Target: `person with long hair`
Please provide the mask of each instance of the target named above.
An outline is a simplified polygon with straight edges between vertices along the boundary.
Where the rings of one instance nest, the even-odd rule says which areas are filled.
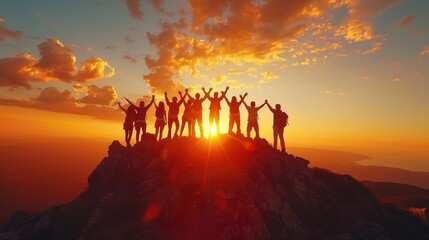
[[[130,141],[131,141],[132,136],[133,132],[133,128],[134,122],[136,118],[136,111],[134,105],[131,105],[126,109],[122,106],[120,102],[118,102],[118,105],[120,108],[126,115],[123,125],[123,127],[125,134],[125,141],[127,145],[127,147],[131,147]]]
[[[155,114],[156,118],[155,125],[155,138],[157,141],[161,141],[164,128],[166,124],[166,112],[165,107],[163,101],[159,102],[159,107],[155,102],[154,104],[156,108]]]
[[[234,95],[231,100],[232,101],[227,100],[229,99],[225,97],[225,99],[230,109],[230,115],[229,128],[228,133],[231,134],[233,133],[232,129],[233,129],[234,124],[236,124],[237,130],[236,134],[241,134],[240,117],[240,113],[239,108],[242,103],[247,95],[247,93],[246,92],[244,96],[240,95],[240,101],[237,101],[237,99]]]
[[[188,126],[188,136],[192,136],[193,134],[193,126],[194,120],[193,122],[194,117],[193,108],[192,103],[193,105],[192,99],[188,99],[188,101],[184,101],[183,106],[184,104],[185,109],[183,114],[182,117],[182,122],[180,132],[180,137],[184,136],[183,135],[183,132],[186,125]],[[188,90],[186,88],[186,95]]]

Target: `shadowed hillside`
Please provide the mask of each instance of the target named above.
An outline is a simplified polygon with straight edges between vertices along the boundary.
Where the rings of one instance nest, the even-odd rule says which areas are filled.
[[[327,170],[307,167],[309,162],[301,158],[275,151],[265,140],[254,141],[227,136],[222,136],[210,140],[189,138],[167,140],[157,143],[149,134],[144,141],[133,148],[125,148],[116,141],[109,147],[109,153],[88,178],[88,188],[72,202],[56,206],[40,213],[28,213],[21,211],[14,214],[3,227],[1,239],[428,239],[429,227],[413,216],[392,207],[383,205],[359,182],[347,175],[338,175]]]

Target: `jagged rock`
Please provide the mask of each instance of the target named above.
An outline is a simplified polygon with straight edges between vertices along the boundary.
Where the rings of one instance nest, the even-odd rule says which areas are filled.
[[[414,215],[418,217],[424,222],[427,224],[429,224],[429,209],[427,208],[410,208],[409,211]]]
[[[44,215],[40,217],[33,228],[33,230],[31,231],[38,232],[36,231],[41,231],[45,230],[50,227],[52,223],[50,217],[48,215],[44,214]]]
[[[390,239],[385,229],[379,224],[371,222],[363,222],[359,221],[359,222],[354,225],[354,226],[356,230],[359,234],[359,238],[363,240],[386,240]]]
[[[22,227],[22,226],[25,222],[30,214],[26,212],[23,210],[19,210],[13,214],[6,222],[3,226],[1,232],[4,233],[11,232]]]
[[[365,187],[350,176],[336,174],[323,169],[309,168],[307,160],[277,151],[271,147],[265,139],[252,140],[241,136],[220,136],[214,139],[178,138],[156,142],[154,136],[149,134],[132,148],[126,148],[116,141],[111,144],[108,154],[89,177],[87,190],[73,201],[39,214],[16,213],[2,230],[2,235],[10,239],[17,237],[27,239],[223,239],[328,239],[332,240],[407,239],[428,239],[429,227],[416,218],[392,207],[381,205]]]
[[[17,240],[21,239],[18,233],[16,232],[8,232],[0,234],[0,240]]]

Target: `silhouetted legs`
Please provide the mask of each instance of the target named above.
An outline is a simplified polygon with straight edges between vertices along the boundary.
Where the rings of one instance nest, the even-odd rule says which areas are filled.
[[[283,127],[273,126],[274,143],[273,144],[275,149],[277,149],[277,136],[280,140],[280,141],[282,152],[285,152],[285,143],[283,133],[284,135],[284,129]]]
[[[188,126],[188,134],[190,137],[191,133],[191,123],[188,117],[182,117],[182,124],[180,130],[180,137],[184,136],[183,135],[183,133],[186,123]]]
[[[125,134],[125,141],[127,145],[127,147],[131,147],[130,141],[131,141],[133,130],[134,126],[133,128],[133,123],[135,122],[131,121],[125,121],[123,125],[123,127]]]
[[[133,129],[125,129],[125,139],[127,146],[127,147],[131,147],[131,146],[130,142],[132,137]]]
[[[191,132],[189,136],[193,136],[194,137],[196,136],[195,125],[196,120],[194,117],[191,122]]]
[[[209,116],[210,126],[210,130],[211,130],[211,129],[213,125],[213,121],[216,125],[216,131],[218,135],[220,134],[219,117],[220,119],[219,114],[219,110],[214,110],[210,112],[210,118]],[[209,136],[211,135],[211,131],[210,132],[209,130]]]
[[[256,121],[248,121],[247,130],[247,137],[250,138],[250,135],[252,128],[255,130],[256,135],[255,139],[259,138],[259,129],[258,122]]]
[[[146,122],[137,122],[137,120],[135,124],[136,136],[136,143],[142,140],[144,135],[146,134]],[[142,132],[141,137],[140,136],[140,132]]]
[[[175,128],[175,132],[174,136],[177,136],[178,135],[179,125],[179,121],[177,117],[177,116],[173,117],[170,117],[168,120],[168,134],[167,138],[171,139],[171,132],[173,124],[174,122]]]
[[[240,134],[241,134],[240,117],[240,115],[238,114],[232,114],[230,115],[229,128],[228,132],[229,134],[233,133],[232,130],[235,123],[237,127],[237,132],[235,133]]]
[[[155,123],[155,137],[156,141],[160,141],[162,140],[162,136],[163,130],[165,126],[165,122],[161,120],[157,120]],[[158,136],[159,134],[159,138]]]
[[[193,132],[192,136],[193,135],[194,137],[196,133],[195,132],[195,123],[198,122],[200,133],[200,137],[202,138],[204,137],[202,118],[202,113],[200,114],[195,118],[195,122],[193,124],[193,128],[192,126]]]

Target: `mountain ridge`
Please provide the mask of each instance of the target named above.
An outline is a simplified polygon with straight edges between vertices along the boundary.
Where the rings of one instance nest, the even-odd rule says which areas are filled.
[[[403,239],[411,236],[415,239],[428,239],[429,227],[413,216],[387,205],[383,205],[360,183],[348,175],[340,175],[320,168],[309,168],[307,160],[274,150],[265,139],[253,140],[235,136],[220,136],[210,139],[181,138],[156,142],[152,135],[147,135],[145,140],[131,148],[125,148],[116,140],[110,145],[108,154],[88,178],[88,189],[69,203],[55,206],[42,213],[17,212],[3,227],[1,239],[66,239],[198,239],[273,239]]]

